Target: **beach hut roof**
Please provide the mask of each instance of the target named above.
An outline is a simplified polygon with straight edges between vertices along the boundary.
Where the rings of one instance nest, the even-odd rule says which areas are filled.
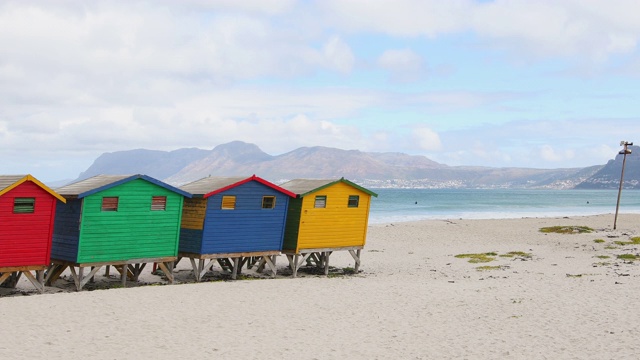
[[[275,190],[292,197],[296,197],[296,194],[259,177],[255,175],[248,177],[206,177],[184,185],[180,188],[189,192],[195,196],[206,198],[251,181],[256,181]]]
[[[341,177],[340,179],[295,179],[280,185],[284,188],[296,194],[300,197],[303,197],[311,193],[313,193],[340,182],[347,184],[364,192],[372,196],[377,197],[377,194],[354,183]]]
[[[142,179],[159,186],[182,195],[191,199],[192,195],[189,193],[146,175],[135,174],[137,175],[99,175],[64,186],[55,190],[67,197],[79,199],[116,186],[138,179]]]
[[[66,202],[66,199],[58,193],[47,186],[32,176],[30,175],[0,175],[0,196],[3,195],[21,184],[27,181],[31,181],[50,194],[62,202]]]

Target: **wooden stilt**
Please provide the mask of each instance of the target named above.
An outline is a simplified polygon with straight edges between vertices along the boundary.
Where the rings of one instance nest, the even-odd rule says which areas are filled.
[[[76,290],[79,291],[81,290],[80,283],[79,278],[78,280],[78,275],[74,266],[69,266],[70,271],[73,279],[76,286]],[[80,269],[82,269],[81,267]]]
[[[323,253],[324,269],[324,275],[328,275],[329,271],[329,259],[331,252],[327,252],[329,251]]]
[[[105,272],[105,276],[109,277],[109,270],[111,266],[119,272],[122,286],[126,286],[126,282],[127,278],[134,281],[138,280],[147,263],[160,262],[164,263],[161,267],[166,274],[168,279],[172,284],[173,280],[172,270],[175,257],[165,257],[163,258],[135,259],[123,261],[84,263],[75,263],[62,260],[52,259],[52,264],[47,269],[46,273],[44,273],[45,285],[50,285],[57,280],[64,270],[68,267],[71,271],[71,275],[78,291],[82,289],[89,281],[93,281],[96,274],[103,266],[106,266]],[[84,267],[91,268],[90,272],[84,277]]]
[[[361,253],[361,249],[356,249],[358,250],[349,250],[349,252],[353,258],[355,262],[355,264],[354,268],[356,273],[358,272],[360,265],[361,261],[360,259]]]
[[[159,262],[158,265],[164,273],[168,280],[171,285],[174,281],[174,277],[172,272],[173,268],[173,261],[169,262]]]
[[[25,276],[40,293],[43,293],[44,291],[44,284],[36,279],[30,271],[24,271],[23,273]]]
[[[231,278],[234,280],[237,279],[237,275],[239,270],[238,264],[239,266],[239,261],[240,259],[236,257],[237,258],[233,258],[233,262]]]
[[[198,264],[197,265],[195,259],[191,258],[189,259],[192,266],[192,269],[197,282],[200,282],[202,274],[200,273],[202,272],[201,267],[203,262],[204,261],[200,259]]]
[[[265,257],[262,257],[258,264],[258,266],[255,272],[262,273],[266,264],[266,262]]]
[[[93,279],[96,273],[100,270],[101,266],[92,266],[91,269],[90,273],[85,277],[80,279],[80,289],[82,289],[87,283]]]
[[[10,287],[15,288],[21,277],[23,273],[23,271],[15,271],[10,278],[11,279],[9,285]]]
[[[138,281],[139,277],[139,276],[147,264],[145,263],[138,264],[140,263],[136,264],[130,264],[128,265],[128,269],[130,272],[129,276],[132,281]]]
[[[218,258],[217,261],[221,267],[223,271],[231,271],[232,266],[228,259],[226,258]]]
[[[287,261],[289,261],[289,269],[291,269],[291,276],[295,278],[298,272],[298,254],[286,254],[285,256],[287,257]]]
[[[272,257],[266,256],[264,256],[265,263],[269,266],[272,272],[272,277],[276,277],[277,270],[276,266],[276,262],[277,256],[275,255],[270,256]]]
[[[45,289],[44,274],[44,269],[40,270],[36,270],[36,276],[39,283],[42,284],[42,291],[43,293]]]
[[[316,254],[315,252],[311,252],[308,258],[307,259],[307,266],[310,266],[312,262],[314,263],[316,267],[319,266],[320,266],[320,260]]]
[[[0,285],[1,285],[10,277],[12,273],[10,272],[6,272],[1,274],[0,275]]]
[[[307,249],[303,249],[297,252],[289,250],[283,250],[283,253],[286,255],[294,277],[296,277],[299,269],[306,262],[307,267],[313,265],[320,269],[322,269],[325,275],[328,275],[330,267],[330,256],[336,251],[347,250],[354,259],[355,261],[355,271],[358,272],[361,264],[361,253],[362,247],[357,246],[355,247],[329,248]]]
[[[218,253],[208,254],[186,253],[180,253],[179,256],[189,258],[191,262],[194,274],[200,273],[196,277],[197,282],[201,280],[205,273],[211,269],[213,264],[217,262],[224,272],[230,272],[233,279],[237,279],[237,275],[242,273],[242,269],[246,265],[248,269],[256,265],[257,259],[260,259],[256,271],[261,272],[267,264],[265,258],[271,256],[270,261],[275,264],[275,259],[281,252],[277,250],[271,251],[252,252],[234,253]],[[205,258],[209,260],[207,264],[203,266]]]
[[[68,266],[67,265],[59,264],[54,264],[50,266],[49,266],[45,275],[45,283],[47,286],[51,286],[60,276]]]
[[[120,272],[121,274],[121,285],[122,287],[126,287],[126,281],[128,273],[128,267],[125,265],[124,264],[121,268]]]
[[[240,260],[238,272],[240,274],[244,265],[247,264],[247,268],[249,269],[248,262],[249,264],[250,257],[240,257]]]

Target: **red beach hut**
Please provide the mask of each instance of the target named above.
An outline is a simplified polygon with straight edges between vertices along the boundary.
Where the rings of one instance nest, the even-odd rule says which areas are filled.
[[[56,205],[56,201],[67,202],[64,198],[30,175],[0,175],[0,283],[13,287],[23,273],[39,291],[44,292],[44,270],[50,263],[52,236]],[[36,271],[35,277],[30,271]]]

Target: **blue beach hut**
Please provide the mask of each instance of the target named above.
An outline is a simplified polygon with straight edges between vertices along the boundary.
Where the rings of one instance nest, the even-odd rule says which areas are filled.
[[[295,194],[263,179],[254,175],[250,177],[207,177],[182,186],[181,189],[192,194],[193,198],[185,200],[182,219],[179,246],[179,257],[185,257],[190,259],[197,280],[198,282],[216,260],[226,270],[231,270],[233,279],[245,263],[251,264],[257,258],[261,259],[260,270],[265,264],[270,267],[275,277],[275,257],[281,252],[289,200]]]

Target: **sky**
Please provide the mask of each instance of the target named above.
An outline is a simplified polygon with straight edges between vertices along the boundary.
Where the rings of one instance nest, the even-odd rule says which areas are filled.
[[[283,0],[81,1],[3,0],[0,9],[0,174],[32,174],[44,182],[75,178],[102,153],[143,148],[166,151],[193,147],[207,149],[236,140],[252,143],[274,156],[302,147],[323,146],[371,152],[398,152],[424,156],[443,164],[499,167],[570,168],[604,164],[618,153],[620,141],[640,141],[640,20],[636,0],[475,0],[330,0],[308,1]]]

